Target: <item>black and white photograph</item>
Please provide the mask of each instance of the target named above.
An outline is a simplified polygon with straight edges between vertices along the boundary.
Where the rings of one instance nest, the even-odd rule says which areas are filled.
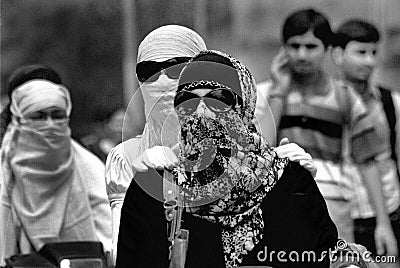
[[[276,268],[400,268],[400,0],[53,0],[0,0],[0,268]]]

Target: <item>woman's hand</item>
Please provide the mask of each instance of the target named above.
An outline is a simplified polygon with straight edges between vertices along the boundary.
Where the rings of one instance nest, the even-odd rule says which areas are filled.
[[[176,145],[172,148],[164,146],[155,146],[151,148],[147,149],[137,158],[132,162],[133,169],[139,172],[146,172],[149,168],[158,169],[171,169],[178,164],[178,159],[176,155],[179,150],[178,145]]]
[[[306,153],[301,147],[294,143],[289,143],[289,141],[287,138],[283,138],[280,142],[279,147],[274,148],[276,153],[277,153],[278,157],[282,158],[287,157],[290,161],[299,162],[300,165],[304,168],[308,170],[312,175],[315,178],[317,170],[317,167],[316,167],[310,154]]]

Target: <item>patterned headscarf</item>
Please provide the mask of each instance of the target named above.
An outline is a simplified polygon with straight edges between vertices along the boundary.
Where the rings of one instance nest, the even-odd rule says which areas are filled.
[[[222,238],[226,267],[236,267],[242,262],[243,258],[262,238],[264,225],[260,206],[264,198],[276,183],[279,177],[278,172],[282,172],[289,160],[280,159],[257,130],[254,124],[255,120],[256,92],[255,81],[248,69],[241,63],[229,55],[216,51],[204,51],[192,59],[181,75],[175,101],[175,106],[181,127],[181,151],[179,157],[179,166],[174,171],[183,193],[186,210],[196,216],[222,225]],[[207,89],[213,91],[222,89],[233,91],[236,101],[231,109],[223,113],[211,113],[209,117],[204,113],[199,113],[200,108],[189,115],[182,113],[177,99],[184,93],[197,89]]]

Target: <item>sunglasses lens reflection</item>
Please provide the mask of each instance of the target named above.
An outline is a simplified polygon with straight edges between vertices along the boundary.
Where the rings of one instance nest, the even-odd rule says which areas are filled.
[[[219,112],[226,112],[232,108],[236,103],[236,99],[234,95],[234,93],[229,90],[221,89],[216,90],[212,91],[206,95],[206,97],[205,101],[207,105],[212,111]]]
[[[188,115],[194,112],[197,108],[201,98],[207,107],[212,111],[218,113],[223,113],[229,111],[236,103],[236,99],[234,93],[229,90],[223,89],[216,89],[206,94],[205,96],[201,97],[189,91],[184,90],[178,93],[175,98],[174,104],[176,111],[180,114],[184,115]]]
[[[178,79],[182,70],[183,69],[185,65],[183,64],[178,64],[173,66],[172,66],[166,69],[165,70],[167,76],[172,79]]]

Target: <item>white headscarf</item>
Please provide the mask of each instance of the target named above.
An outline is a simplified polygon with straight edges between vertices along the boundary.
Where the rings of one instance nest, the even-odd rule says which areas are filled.
[[[60,85],[58,85],[46,80],[32,80],[25,83],[13,91],[12,96],[12,100],[10,109],[14,117],[25,118],[25,116],[29,114],[49,107],[56,107],[65,111],[68,118],[70,115],[72,106],[69,93],[67,89]]]
[[[160,76],[158,80],[154,82],[141,84],[141,89],[145,105],[146,125],[142,137],[139,153],[143,152],[146,149],[157,145],[174,146],[178,141],[178,137],[179,123],[173,107],[173,102],[178,81],[177,79],[171,79],[165,76]],[[206,50],[206,46],[204,41],[199,34],[186,27],[178,25],[165,25],[154,30],[146,36],[139,46],[137,62],[148,61],[164,61],[176,57],[193,57],[201,51]]]
[[[174,57],[192,57],[201,51],[206,49],[205,43],[201,36],[194,31],[186,27],[178,25],[166,25],[158,28],[149,33],[139,45],[138,52],[137,62],[146,61],[164,61]]]
[[[81,198],[84,191],[81,178],[76,175],[70,136],[71,133],[67,119],[51,120],[32,120],[26,117],[31,113],[52,107],[56,107],[63,110],[69,118],[71,110],[71,102],[68,90],[61,86],[45,80],[30,80],[13,91],[11,103],[11,110],[13,118],[7,130],[1,150],[2,160],[1,166],[4,177],[4,185],[10,201],[16,225],[21,225],[32,246],[38,251],[46,243],[59,241],[59,236],[64,228],[82,228],[82,226],[92,226],[93,228],[86,227],[86,240],[96,240],[87,198]],[[70,204],[72,199],[77,199],[72,210]],[[69,239],[74,240],[73,234]]]

